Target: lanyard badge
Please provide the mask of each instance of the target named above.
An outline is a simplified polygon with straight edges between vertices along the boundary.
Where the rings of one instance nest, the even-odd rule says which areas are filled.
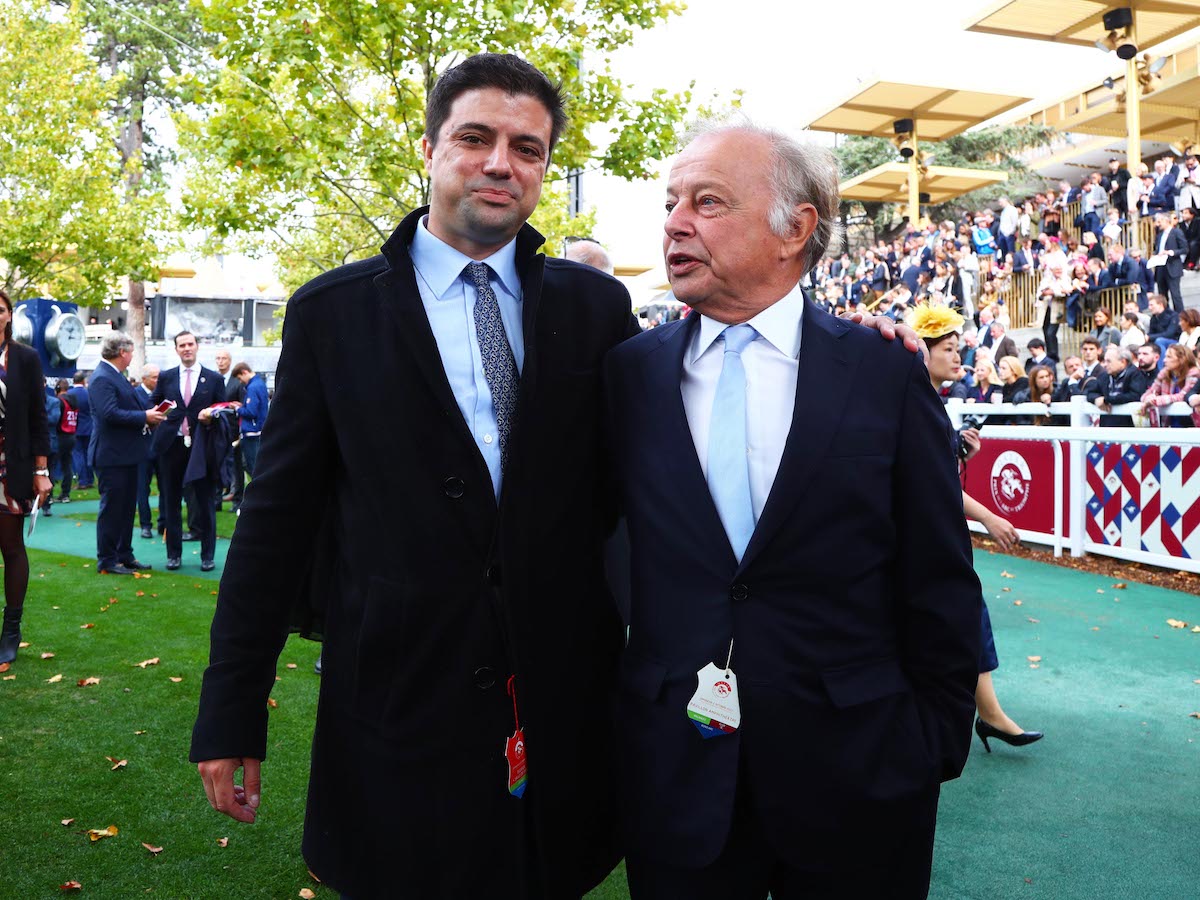
[[[510,676],[507,682],[507,692],[513,699],[515,729],[514,734],[505,740],[505,755],[508,765],[508,792],[515,797],[522,798],[527,785],[527,763],[523,730],[520,721],[514,682],[515,676]]]
[[[734,733],[740,724],[741,717],[736,676],[730,668],[733,645],[731,640],[729,655],[725,667],[721,668],[710,662],[697,673],[698,686],[686,709],[687,716],[705,739]]]

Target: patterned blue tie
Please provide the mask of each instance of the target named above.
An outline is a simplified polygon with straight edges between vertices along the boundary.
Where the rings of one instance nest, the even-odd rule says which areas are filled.
[[[710,425],[707,471],[707,480],[711,495],[736,557],[740,563],[756,524],[750,489],[747,433],[746,378],[741,353],[758,335],[749,323],[727,327],[723,333],[724,351],[723,365],[717,386]]]
[[[464,267],[476,289],[474,309],[475,326],[484,372],[490,391],[498,429],[501,455],[501,472],[506,468],[509,438],[515,418],[519,391],[519,375],[512,350],[505,331],[497,299],[490,284],[491,269],[485,264],[473,262]]]

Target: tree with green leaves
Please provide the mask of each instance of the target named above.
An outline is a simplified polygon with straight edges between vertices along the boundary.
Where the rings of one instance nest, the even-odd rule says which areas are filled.
[[[72,0],[92,51],[95,66],[110,89],[108,119],[120,157],[124,213],[138,233],[136,238],[152,255],[161,258],[164,230],[162,223],[170,218],[166,172],[175,155],[167,143],[158,141],[153,129],[147,126],[147,116],[177,110],[192,100],[193,81],[182,77],[207,62],[205,47],[213,42],[198,22],[189,0],[140,0],[135,4],[105,0]],[[144,361],[144,325],[145,281],[154,277],[153,264],[128,269],[128,303],[127,328],[135,344],[134,369],[140,369]]]
[[[0,0],[0,94],[10,99],[0,110],[0,257],[4,263],[3,286],[14,301],[43,293],[87,306],[107,303],[121,273],[140,270],[151,262],[135,219],[121,201],[122,162],[104,117],[115,96],[114,85],[100,80],[82,38],[81,21],[72,9],[64,16],[45,0]]]
[[[1019,198],[1041,188],[1044,181],[1023,162],[1021,156],[1025,151],[1047,145],[1053,137],[1053,130],[1040,126],[992,126],[965,132],[941,142],[923,144],[920,148],[925,164],[958,168],[999,170],[1009,174],[1008,181],[965,194],[947,203],[926,208],[931,220],[957,219],[965,212],[979,209],[1003,196]],[[842,179],[849,179],[885,163],[901,161],[891,141],[877,137],[849,136],[835,150]],[[890,203],[866,202],[860,204],[875,233],[900,222],[900,206]],[[842,201],[843,219],[851,213],[851,202]]]
[[[477,51],[514,52],[564,84],[572,118],[556,150],[543,200],[531,223],[548,236],[547,251],[553,253],[566,233],[589,234],[591,223],[567,214],[566,179],[571,171],[602,170],[628,178],[649,177],[651,164],[673,151],[678,123],[689,113],[690,91],[674,94],[658,88],[640,99],[612,70],[607,55],[631,42],[637,30],[651,28],[683,8],[671,0],[415,0],[402,4],[362,0],[204,0],[200,12],[203,25],[220,38],[214,52],[224,67],[206,91],[210,102],[201,118],[179,118],[178,125],[191,176],[184,196],[190,222],[245,250],[273,252],[281,260],[281,280],[292,289],[325,269],[374,253],[402,217],[427,201],[429,188],[420,153],[426,97],[439,73]]]

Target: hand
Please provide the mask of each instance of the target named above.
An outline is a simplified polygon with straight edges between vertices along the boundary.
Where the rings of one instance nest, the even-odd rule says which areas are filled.
[[[884,339],[891,341],[900,336],[904,345],[910,352],[918,352],[922,343],[914,330],[903,324],[895,323],[889,318],[885,316],[871,316],[856,312],[847,317],[851,320],[870,328],[876,329]]]
[[[240,402],[236,401],[230,401],[230,406],[235,409],[239,409],[244,405]]]
[[[1194,408],[1200,406],[1200,394],[1194,394],[1187,399],[1187,403]]]
[[[39,499],[39,506],[45,506],[51,492],[53,485],[48,477],[41,475],[35,475],[33,481],[34,489],[36,494]]]
[[[156,426],[162,423],[166,418],[166,414],[156,409],[153,408],[146,410],[146,420],[148,425],[152,426]]]
[[[197,767],[209,802],[214,809],[227,815],[237,821],[253,823],[260,803],[261,785],[261,761],[250,757],[208,760],[198,763]],[[243,768],[243,785],[234,784],[234,775],[238,768]]]
[[[1096,397],[1093,402],[1096,406],[1102,409],[1105,407],[1105,399],[1102,397]]]
[[[1040,397],[1040,402],[1047,405],[1051,404],[1052,400],[1051,394],[1047,393],[1043,393]]]
[[[968,461],[978,453],[981,448],[981,441],[979,431],[973,428],[969,428],[960,432],[963,442],[968,447],[966,459]]]
[[[1002,551],[1008,551],[1020,543],[1020,537],[1014,526],[1007,520],[997,515],[992,515],[984,524],[989,534]]]
[[[198,413],[198,420],[202,423],[208,424],[212,418],[212,408],[205,408]]]

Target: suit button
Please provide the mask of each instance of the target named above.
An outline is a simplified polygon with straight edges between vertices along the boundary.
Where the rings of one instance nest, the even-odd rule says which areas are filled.
[[[501,572],[499,564],[494,564],[487,567],[485,573],[485,577],[488,583],[492,586],[499,587],[501,583]]]
[[[492,667],[484,666],[475,670],[474,675],[474,683],[477,688],[481,690],[487,690],[493,687],[495,683],[495,673]]]
[[[447,478],[444,482],[443,487],[445,495],[452,499],[458,499],[462,497],[464,492],[464,483],[462,479],[455,476]]]
[[[734,585],[731,590],[731,596],[734,601],[743,601],[747,599],[749,595],[749,590],[747,586],[739,583]]]

